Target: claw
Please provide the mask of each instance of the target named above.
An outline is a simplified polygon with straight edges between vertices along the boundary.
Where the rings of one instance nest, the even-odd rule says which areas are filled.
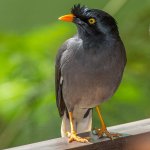
[[[120,134],[116,133],[111,133],[106,129],[108,128],[104,128],[100,129],[94,129],[94,133],[98,135],[99,137],[103,137],[104,135],[104,134],[109,138],[112,140],[120,136]]]
[[[67,132],[67,137],[69,138],[68,142],[70,143],[74,141],[80,142],[83,143],[88,143],[89,142],[88,139],[77,136],[78,135],[74,132],[70,133],[71,132]]]

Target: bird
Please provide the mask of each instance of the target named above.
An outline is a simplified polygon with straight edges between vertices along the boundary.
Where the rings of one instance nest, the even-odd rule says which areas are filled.
[[[104,11],[99,9],[91,9],[84,5],[76,4],[71,9],[71,13],[57,18],[62,21],[70,22],[74,23],[77,28],[77,33],[73,36],[64,42],[64,44],[60,47],[56,56],[55,69],[55,78],[56,100],[57,107],[61,118],[62,118],[61,129],[61,137],[67,136],[69,142],[75,141],[85,143],[89,141],[86,137],[80,137],[78,133],[86,132],[92,130],[92,112],[95,107],[100,121],[101,127],[96,129],[96,133],[99,137],[106,136],[111,139],[113,139],[119,135],[114,133],[115,134],[109,132],[102,116],[100,106],[101,104],[109,99],[113,96],[121,82],[126,64],[127,60],[125,47],[121,39],[116,21],[111,15]]]

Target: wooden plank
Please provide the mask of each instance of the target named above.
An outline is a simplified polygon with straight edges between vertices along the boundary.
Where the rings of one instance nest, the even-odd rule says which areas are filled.
[[[120,138],[113,140],[111,140],[107,138],[99,138],[91,133],[84,133],[80,135],[83,136],[88,136],[91,138],[90,143],[79,143],[75,142],[69,143],[67,142],[67,138],[59,138],[41,142],[36,143],[18,147],[7,149],[10,150],[62,150],[66,149],[71,150],[99,150],[97,149],[104,150],[150,150],[150,119],[146,119],[144,120],[138,121],[120,125],[109,127],[108,130],[112,132],[122,133],[122,135]]]
[[[137,121],[124,124],[114,126],[107,128],[114,131],[120,131],[120,132],[124,130],[124,129],[128,130],[132,128],[139,127],[144,127],[144,128],[149,125],[150,125],[150,119],[146,119],[138,121]]]

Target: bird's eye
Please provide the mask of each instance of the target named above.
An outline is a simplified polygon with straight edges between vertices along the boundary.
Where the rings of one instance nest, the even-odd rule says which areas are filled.
[[[88,19],[89,24],[95,24],[96,20],[93,18],[89,18],[91,19]]]

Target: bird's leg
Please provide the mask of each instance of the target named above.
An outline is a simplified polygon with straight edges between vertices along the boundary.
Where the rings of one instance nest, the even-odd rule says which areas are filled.
[[[78,136],[77,135],[77,134],[74,129],[73,121],[72,112],[69,112],[69,118],[70,122],[71,132],[67,132],[67,135],[69,139],[69,143],[73,141],[74,141],[85,143],[89,141],[85,138],[82,138]]]
[[[100,120],[101,125],[101,129],[96,129],[96,134],[100,137],[102,137],[104,134],[111,139],[113,139],[115,137],[119,137],[119,134],[110,133],[107,129],[107,128],[104,121],[102,116],[101,113],[101,112],[98,106],[96,106],[96,110],[98,114],[98,116]]]

